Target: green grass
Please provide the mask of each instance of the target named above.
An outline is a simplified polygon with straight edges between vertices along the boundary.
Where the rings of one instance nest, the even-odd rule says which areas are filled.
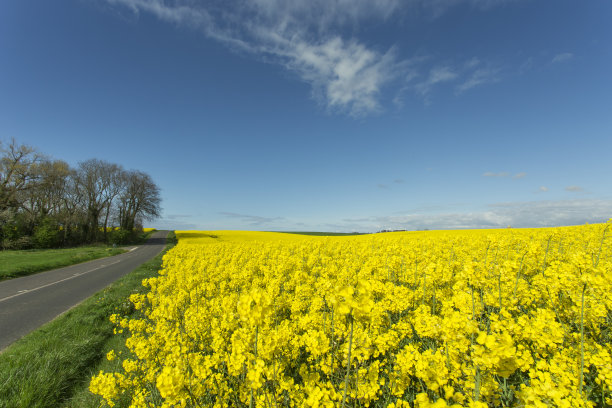
[[[0,251],[0,281],[17,277],[29,275],[40,272],[63,267],[105,257],[117,255],[127,251],[120,247],[110,247],[104,244],[71,248],[53,249],[25,250],[8,250]],[[133,243],[124,246],[137,245],[145,242],[156,231],[148,231],[142,233],[137,236]]]
[[[29,250],[8,250],[0,251],[0,281],[26,275],[71,265],[91,260],[124,253],[126,251],[121,248],[112,248],[104,246],[89,246],[84,247],[57,249]]]
[[[113,336],[113,327],[108,318],[113,313],[130,314],[135,312],[128,298],[129,294],[146,291],[141,285],[142,280],[156,275],[161,265],[164,251],[154,259],[146,263],[48,324],[24,337],[0,353],[0,407],[31,407],[36,408],[66,406],[82,407],[81,400],[89,399],[93,406],[99,406],[99,401],[87,391],[87,386],[92,375],[97,372],[106,352],[122,339]],[[166,250],[172,246],[174,232],[170,234]]]

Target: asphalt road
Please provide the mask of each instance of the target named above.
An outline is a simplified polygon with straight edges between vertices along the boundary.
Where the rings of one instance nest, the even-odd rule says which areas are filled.
[[[143,263],[155,257],[165,246],[168,231],[156,231],[147,242],[134,247],[130,252],[32,275],[0,282],[0,350],[63,313],[133,270]]]

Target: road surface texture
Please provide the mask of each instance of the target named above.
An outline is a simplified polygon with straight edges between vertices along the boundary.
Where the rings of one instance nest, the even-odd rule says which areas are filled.
[[[23,277],[0,282],[0,351],[30,332],[40,327],[112,283],[160,253],[165,246],[168,231],[156,231],[146,243],[133,247],[126,253]]]

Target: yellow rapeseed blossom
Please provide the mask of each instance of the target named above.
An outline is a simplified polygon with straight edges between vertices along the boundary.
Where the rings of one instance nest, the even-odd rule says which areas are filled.
[[[105,404],[138,407],[426,407],[430,408],[555,407],[604,407],[612,403],[612,350],[610,324],[612,313],[612,220],[605,224],[539,229],[407,232],[341,237],[319,237],[277,233],[234,231],[178,231],[179,244],[165,255],[160,276],[143,281],[149,292],[129,297],[138,313],[129,318],[115,314],[110,317],[117,330],[128,332],[128,353],[109,352],[106,358],[122,360],[117,373],[98,373],[90,383],[90,391],[101,396]]]

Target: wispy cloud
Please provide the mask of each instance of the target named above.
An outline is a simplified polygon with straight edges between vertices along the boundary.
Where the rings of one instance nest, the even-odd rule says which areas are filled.
[[[569,53],[565,52],[567,53],[562,53],[555,55],[551,61],[553,63],[557,63],[566,62],[572,59],[575,56],[571,53]]]
[[[500,69],[493,67],[481,67],[473,71],[466,80],[456,87],[456,92],[460,94],[473,88],[481,85],[498,82],[500,79],[499,75]]]
[[[497,178],[501,178],[510,177],[512,173],[507,172],[486,172],[481,175],[484,177]],[[520,172],[511,177],[514,179],[521,179],[527,176],[527,172]]]
[[[519,74],[523,74],[533,69],[535,64],[535,62],[534,57],[529,57],[519,66],[518,71]]]
[[[425,80],[418,83],[415,86],[416,91],[423,96],[427,96],[431,91],[434,85],[441,83],[455,80],[459,76],[453,69],[448,66],[438,66],[433,68],[429,72],[429,74]]]
[[[538,190],[540,192],[548,192],[549,190],[549,188],[545,186],[540,186]]]
[[[569,192],[583,192],[584,190],[585,189],[581,187],[576,185],[573,185],[565,187],[565,190]]]
[[[124,5],[135,13],[148,12],[167,22],[193,27],[200,30],[207,36],[221,42],[238,51],[245,52],[269,62],[276,63],[295,73],[303,80],[311,84],[315,98],[330,110],[344,112],[357,116],[379,111],[382,107],[379,99],[382,89],[395,79],[404,75],[409,71],[410,61],[399,59],[393,45],[385,50],[369,47],[354,38],[346,39],[339,34],[338,27],[355,23],[364,18],[387,19],[399,6],[399,0],[312,0],[308,2],[290,2],[282,0],[229,0],[223,4],[215,2],[198,3],[178,0],[171,2],[160,0],[106,0],[111,3]]]
[[[399,0],[320,0],[298,1],[274,0],[237,0],[197,2],[189,0],[106,0],[109,4],[127,7],[136,17],[143,13],[149,13],[166,22],[199,30],[207,37],[220,42],[236,51],[270,63],[281,65],[312,86],[312,96],[327,110],[357,116],[383,111],[383,94],[386,89],[400,89],[392,99],[399,105],[403,104],[401,95],[413,79],[419,76],[425,79],[411,88],[426,98],[433,86],[459,79],[461,74],[466,77],[457,88],[458,94],[480,85],[498,81],[498,70],[482,63],[480,59],[474,58],[456,67],[446,66],[422,67],[423,57],[402,57],[393,44],[373,45],[359,40],[357,34],[363,21],[390,22],[391,18],[408,10],[428,10],[437,16],[458,4],[465,3],[479,9],[486,9],[512,0],[411,0],[408,4]],[[345,36],[348,31],[354,33],[349,37]],[[421,73],[428,68],[428,74]]]
[[[191,230],[204,229],[204,226],[195,222],[191,222],[175,218],[167,217],[163,217],[152,222],[151,226],[159,230]]]
[[[586,223],[604,222],[609,219],[612,212],[612,200],[566,200],[562,201],[541,201],[498,203],[490,205],[482,211],[464,212],[450,212],[430,214],[416,213],[412,212],[401,215],[363,217],[343,220],[343,230],[374,231],[382,229],[406,229],[410,230],[427,229],[493,228],[503,228],[509,225],[516,227],[544,227],[568,225],[578,225]]]
[[[452,8],[462,4],[468,4],[476,9],[485,10],[508,3],[516,2],[521,0],[423,0],[421,1],[413,1],[413,3],[420,3],[423,8],[431,13],[433,17],[438,17],[442,15]]]
[[[258,225],[269,224],[278,221],[284,220],[284,217],[266,217],[253,215],[249,215],[230,212],[220,212],[219,214],[227,217],[237,219],[241,221],[250,225]]]
[[[192,216],[188,214],[169,214],[164,216],[163,218],[171,220],[182,219],[188,218],[192,218]]]

